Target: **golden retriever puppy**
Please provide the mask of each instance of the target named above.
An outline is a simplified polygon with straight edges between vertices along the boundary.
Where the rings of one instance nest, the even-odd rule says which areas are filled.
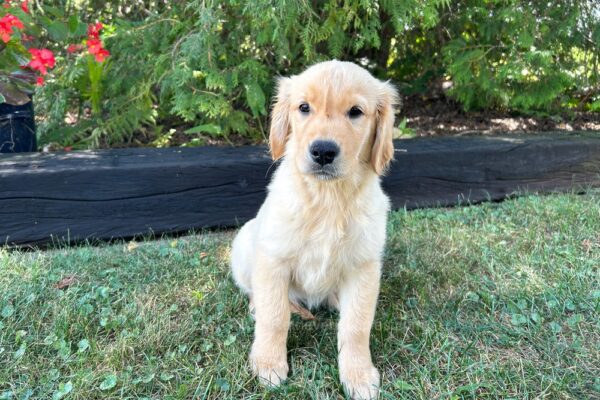
[[[379,375],[371,360],[369,340],[378,294],[389,201],[381,188],[379,178],[394,155],[392,133],[397,92],[390,84],[376,79],[363,68],[349,62],[329,61],[314,65],[300,75],[279,79],[276,100],[272,112],[270,132],[270,146],[273,159],[283,158],[268,188],[268,195],[257,216],[242,227],[233,243],[231,263],[233,276],[238,286],[249,296],[255,310],[255,336],[250,355],[252,369],[262,383],[273,386],[278,385],[287,378],[288,369],[286,344],[291,311],[301,305],[311,308],[326,303],[339,309],[340,317],[338,328],[339,373],[342,384],[352,398],[371,399],[378,395]]]

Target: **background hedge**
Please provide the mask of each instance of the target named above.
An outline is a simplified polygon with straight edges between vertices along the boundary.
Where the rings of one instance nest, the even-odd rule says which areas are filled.
[[[189,135],[189,145],[201,144],[209,137],[228,138],[233,132],[256,142],[264,137],[275,76],[293,74],[318,61],[334,58],[361,63],[382,79],[392,79],[404,95],[441,92],[443,86],[450,89],[443,94],[457,100],[466,110],[491,109],[529,114],[554,113],[570,110],[600,111],[599,74],[600,12],[595,0],[528,1],[506,0],[394,0],[296,1],[284,0],[251,2],[239,0],[210,1],[61,0],[46,2],[63,11],[65,21],[73,14],[88,22],[101,21],[106,25],[104,39],[111,54],[103,75],[101,89],[102,113],[94,116],[89,111],[89,97],[85,95],[83,66],[69,60],[64,44],[54,49],[62,52],[53,76],[36,96],[40,141],[87,147],[120,145],[139,135],[159,146],[177,134]]]

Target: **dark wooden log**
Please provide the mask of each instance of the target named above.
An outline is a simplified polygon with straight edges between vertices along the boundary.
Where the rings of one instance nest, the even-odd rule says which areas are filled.
[[[269,170],[274,170],[265,147],[242,147],[238,148],[206,147],[205,148],[125,149],[42,154],[5,155],[0,157],[0,241],[7,245],[38,245],[53,241],[124,238],[152,233],[156,234],[182,232],[192,229],[235,226],[253,217],[264,199]],[[383,182],[395,208],[409,208],[452,205],[502,199],[520,190],[547,192],[569,190],[600,186],[600,134],[534,136],[421,138],[396,141],[396,161]]]
[[[393,200],[394,207],[411,209],[421,207],[448,206],[500,200],[512,195],[525,192],[541,192],[582,191],[591,187],[600,187],[600,132],[566,135],[507,136],[447,137],[396,141],[396,161],[391,172],[383,181],[385,190]]]

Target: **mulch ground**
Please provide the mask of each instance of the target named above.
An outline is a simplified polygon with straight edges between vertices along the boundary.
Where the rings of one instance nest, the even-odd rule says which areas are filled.
[[[403,98],[401,107],[396,119],[397,123],[406,118],[406,127],[411,129],[411,136],[448,136],[504,134],[528,134],[550,132],[600,131],[600,113],[573,111],[561,115],[537,116],[525,116],[507,112],[493,111],[475,111],[465,112],[458,103],[442,95],[435,98],[427,98],[417,95]],[[250,138],[233,134],[226,138],[220,137],[200,136],[200,144],[211,146],[217,145],[232,146],[253,145],[265,143],[268,135],[268,130],[263,137]],[[173,127],[171,137],[162,146],[174,147],[190,145],[191,136],[184,133],[189,126]],[[157,146],[155,139],[141,131],[134,134],[131,142],[114,147],[153,147]],[[55,143],[44,146],[44,151],[59,151],[65,149]],[[106,144],[99,146],[106,149]]]
[[[600,113],[582,112],[574,112],[562,115],[544,116],[525,116],[503,112],[494,111],[474,112],[465,112],[458,103],[443,97],[435,99],[425,99],[418,96],[413,96],[404,99],[398,119],[407,118],[406,126],[414,130],[416,136],[433,136],[506,133],[533,133],[553,131],[600,131]]]
[[[433,99],[428,99],[417,96],[403,98],[399,114],[396,119],[397,123],[405,118],[407,122],[406,127],[412,129],[415,136],[448,136],[506,134],[527,134],[551,132],[600,131],[600,113],[584,112],[572,112],[561,115],[541,116],[525,116],[507,112],[491,111],[475,111],[465,112],[457,102],[444,97]],[[205,138],[205,145],[247,145],[260,143],[238,135],[231,135],[227,142],[221,139]],[[179,145],[184,141],[189,140],[189,136],[179,132],[174,135],[171,145]]]

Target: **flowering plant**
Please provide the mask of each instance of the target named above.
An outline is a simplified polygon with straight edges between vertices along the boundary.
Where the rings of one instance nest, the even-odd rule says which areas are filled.
[[[0,10],[0,103],[6,102],[13,105],[21,105],[27,103],[34,83],[43,84],[43,76],[47,74],[49,69],[54,68],[55,60],[53,53],[47,49],[32,48],[26,49],[23,43],[32,40],[25,32],[26,26],[32,23],[27,1],[23,1],[18,4],[6,0]]]
[[[46,76],[57,64],[54,52],[60,52],[68,42],[86,33],[86,26],[73,16],[67,17],[54,8],[47,14],[42,6],[35,10],[30,10],[27,0],[18,1],[14,0],[4,0],[0,12],[0,104],[5,102],[14,105],[21,105],[29,102],[35,86],[44,86]],[[93,87],[95,78],[95,85],[99,86],[103,68],[102,64],[110,54],[105,48],[100,36],[100,31],[104,28],[100,22],[87,26],[87,38],[84,42],[87,46],[89,57],[88,68]],[[67,52],[72,53],[84,48],[81,44],[72,44],[67,47]],[[92,104],[99,106],[99,98],[91,100]],[[45,14],[55,16],[54,20],[48,18]],[[54,47],[54,51],[46,47],[50,45]]]
[[[100,37],[100,32],[105,28],[102,23],[98,22],[88,26],[87,33],[87,37],[84,41],[88,53],[87,58],[87,69],[89,82],[89,86],[85,92],[86,97],[90,99],[92,114],[97,117],[101,112],[101,82],[104,75],[105,65],[104,61],[110,55],[109,51],[105,49],[104,44]],[[67,49],[68,53],[72,54],[80,52],[85,47],[81,44],[71,44]]]

